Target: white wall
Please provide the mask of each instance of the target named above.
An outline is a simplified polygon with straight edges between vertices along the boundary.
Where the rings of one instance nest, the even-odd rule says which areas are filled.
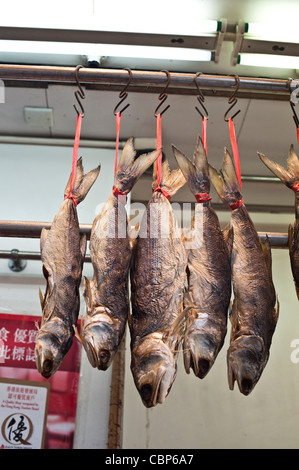
[[[124,408],[124,448],[135,449],[234,449],[273,448],[290,449],[299,447],[299,363],[293,363],[291,359],[292,350],[296,354],[295,348],[291,348],[291,342],[299,337],[299,306],[294,287],[289,264],[288,249],[273,249],[272,253],[273,263],[273,277],[280,304],[280,316],[273,339],[269,361],[257,385],[250,395],[246,397],[240,393],[236,384],[233,391],[229,390],[227,377],[226,354],[229,343],[229,334],[227,334],[226,341],[213,367],[203,380],[196,378],[192,371],[189,376],[185,372],[181,354],[178,363],[178,375],[171,391],[164,404],[148,409],[144,407],[134,385],[129,366],[129,343],[127,347],[126,382]],[[264,215],[264,221],[271,223],[280,215]]]
[[[42,145],[22,145],[2,144],[0,148],[1,171],[0,176],[0,219],[5,220],[36,221],[51,222],[64,198],[64,190],[71,171],[72,159],[72,147],[49,147]],[[109,412],[111,370],[104,372],[93,369],[86,358],[86,353],[82,351],[74,448],[105,448],[107,441],[107,431]],[[32,315],[41,315],[41,310],[38,292],[40,287],[44,292],[45,281],[42,275],[42,261],[28,261],[25,270],[19,273],[12,272],[8,267],[8,260],[0,258],[0,313]],[[114,162],[114,150],[85,148],[80,145],[79,156],[83,156],[83,164],[86,172],[101,164],[100,175],[84,201],[78,207],[79,223],[92,224],[98,205],[103,203],[110,194],[113,182]],[[40,252],[39,239],[8,238],[0,238],[0,250],[10,250],[15,248],[21,251]],[[83,275],[92,278],[92,267],[90,263],[84,263]],[[80,316],[86,311],[81,287],[81,303]]]

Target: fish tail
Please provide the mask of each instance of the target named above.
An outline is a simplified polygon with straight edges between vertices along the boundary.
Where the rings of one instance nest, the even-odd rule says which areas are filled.
[[[152,189],[155,190],[159,187],[166,193],[169,195],[169,198],[173,197],[180,188],[185,184],[186,180],[181,170],[179,169],[175,169],[171,171],[170,170],[168,162],[166,160],[162,163],[161,170],[161,177],[160,184],[158,184],[157,162],[154,163],[153,178]]]
[[[76,172],[75,177],[74,183],[72,191],[72,196],[77,200],[77,204],[83,201],[92,186],[96,180],[99,174],[100,170],[100,165],[96,168],[90,171],[86,174],[84,174],[84,170],[82,161],[82,157],[80,157],[77,162]],[[71,180],[72,174],[69,179],[66,187],[64,193],[65,197],[69,196],[71,188]]]
[[[242,200],[242,196],[240,187],[235,170],[234,166],[233,161],[227,149],[225,149],[225,154],[221,170],[220,169],[219,174],[216,169],[209,165],[209,173],[210,179],[215,189],[222,200],[222,201],[230,206]]]
[[[204,148],[203,143],[200,137],[198,137],[195,149],[193,156],[193,163],[178,149],[173,145],[172,146],[174,156],[184,176],[191,191],[195,195],[201,193],[205,193],[209,194],[210,190],[209,170],[206,153]]]
[[[285,168],[279,164],[274,162],[264,155],[258,152],[258,156],[267,167],[288,187],[292,189],[299,183],[299,161],[298,157],[295,152],[292,144],[289,151],[289,156],[287,160],[287,168]]]
[[[130,137],[125,144],[120,157],[117,168],[114,180],[114,187],[118,190],[127,195],[130,192],[137,181],[147,168],[154,163],[158,156],[161,150],[156,150],[149,153],[143,154],[136,158],[136,152],[134,148],[133,141],[133,137]]]

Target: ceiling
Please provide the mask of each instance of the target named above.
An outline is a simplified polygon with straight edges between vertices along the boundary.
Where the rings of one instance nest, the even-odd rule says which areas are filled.
[[[60,84],[7,82],[5,84],[5,102],[0,104],[0,142],[6,139],[13,141],[17,137],[57,139],[73,139],[75,130],[74,86]],[[242,112],[234,119],[240,157],[242,175],[272,176],[258,159],[257,150],[285,165],[290,143],[298,149],[296,131],[288,100],[262,99],[255,98],[239,98],[237,106]],[[299,1],[239,0],[195,0],[186,2],[183,11],[181,2],[167,2],[168,10],[164,10],[164,2],[153,2],[146,12],[136,10],[136,2],[127,2],[120,12],[123,22],[129,21],[133,14],[147,23],[149,30],[151,20],[166,22],[168,18],[181,16],[185,29],[189,19],[202,11],[202,17],[208,19],[227,18],[228,22],[248,21],[269,22],[288,21],[290,16],[298,18]],[[174,144],[191,158],[197,136],[201,131],[201,119],[195,108],[197,101],[195,96],[169,94],[167,103],[171,106],[162,119],[162,141],[164,154],[169,160],[171,167],[176,167],[170,144]],[[86,114],[82,124],[81,140],[115,141],[116,134],[114,108],[118,101],[118,91],[87,89],[84,104]],[[154,111],[158,103],[158,93],[142,93],[133,91],[128,94],[129,107],[123,114],[120,132],[120,140],[125,140],[132,135],[136,138],[149,138],[154,148],[156,132],[156,122]],[[205,104],[209,113],[207,129],[209,162],[219,169],[223,157],[224,147],[231,148],[228,126],[223,117],[228,107],[227,96],[214,96],[206,95]],[[293,211],[293,194],[280,183],[244,181],[243,192],[246,204],[257,210]],[[291,70],[232,66],[230,61],[233,43],[225,40],[222,47],[219,63],[205,62],[198,64],[185,64],[184,72],[200,71],[206,74],[227,75],[233,73],[243,76],[282,78],[297,77],[297,70]],[[25,120],[24,107],[49,108],[53,110],[53,126],[30,125]],[[165,62],[149,63],[135,62],[110,63],[110,67],[152,70],[172,69],[176,64]],[[133,199],[145,201],[151,196],[151,176],[145,176],[136,186],[132,194]],[[181,202],[193,201],[187,185],[178,192],[176,199]],[[100,1],[86,2],[86,7],[99,12]],[[35,64],[35,57],[19,57],[21,62]],[[73,11],[82,6],[82,2],[71,2]],[[10,5],[4,18],[9,18]],[[11,63],[0,58],[1,63]],[[218,197],[214,195],[214,200],[219,203]]]

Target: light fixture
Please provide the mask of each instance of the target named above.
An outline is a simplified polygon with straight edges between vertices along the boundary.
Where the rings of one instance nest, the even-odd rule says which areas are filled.
[[[295,69],[299,69],[299,57],[270,54],[260,54],[242,53],[238,55],[238,64],[242,65],[251,66],[265,67],[278,68]]]
[[[253,22],[245,23],[245,37],[255,38],[260,40],[264,40],[278,42],[276,41],[287,43],[298,43],[298,24],[292,24],[288,21],[289,22],[282,22],[278,24],[270,23],[255,23]]]
[[[35,54],[49,54],[104,57],[126,57],[131,58],[154,59],[179,60],[184,61],[210,61],[212,57],[211,51],[206,50],[189,48],[149,46],[144,46],[109,44],[96,44],[60,42],[24,41],[20,41],[0,40],[0,53],[12,53]]]

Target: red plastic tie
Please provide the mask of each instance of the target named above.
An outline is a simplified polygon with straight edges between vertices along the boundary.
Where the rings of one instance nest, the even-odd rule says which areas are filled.
[[[116,174],[118,162],[118,158],[119,140],[120,131],[121,119],[121,114],[119,111],[116,115],[116,145],[115,162],[115,168],[114,173]]]
[[[127,194],[119,190],[114,186],[113,187],[113,191],[112,191],[115,196],[116,197],[125,205],[127,201]]]
[[[236,202],[230,205],[231,210],[234,210],[242,206],[243,204],[243,199],[241,199]]]
[[[205,116],[203,117],[202,118],[202,138],[203,144],[207,155],[207,117]]]
[[[290,188],[295,192],[295,193],[299,191],[299,182],[297,183]]]
[[[238,149],[235,132],[234,124],[232,118],[229,118],[229,130],[231,143],[233,152],[236,170],[236,172],[240,187],[242,189],[241,173]]]
[[[74,185],[76,173],[77,164],[78,152],[79,147],[81,130],[82,119],[83,115],[79,113],[77,116],[76,127],[74,143],[73,152],[72,165],[72,169],[70,185],[70,190],[69,194],[65,196],[65,200],[70,198],[75,202],[76,207],[78,203],[76,199],[73,195],[72,193]]]
[[[165,190],[164,190],[159,186],[157,186],[154,190],[154,192],[161,192],[169,201],[171,197]]]
[[[162,147],[162,139],[161,120],[161,114],[158,114],[157,117],[157,149],[161,149]],[[157,175],[157,180],[158,188],[160,187],[162,170],[162,151],[161,151],[156,161]]]
[[[197,193],[199,194],[195,194],[195,197],[198,203],[202,203],[210,201],[212,199],[209,195],[209,193]]]

